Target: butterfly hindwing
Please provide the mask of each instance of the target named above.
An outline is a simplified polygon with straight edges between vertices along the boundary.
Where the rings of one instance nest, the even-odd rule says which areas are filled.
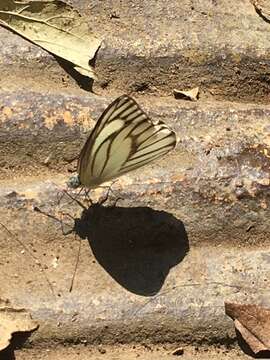
[[[150,119],[133,99],[125,94],[114,101],[102,114],[85,144],[80,155],[78,167],[79,177],[82,185],[89,187],[95,187],[106,181],[110,180],[132,170],[136,169],[164,155],[175,147],[176,143],[176,137],[174,132],[166,125],[160,121],[155,123]]]

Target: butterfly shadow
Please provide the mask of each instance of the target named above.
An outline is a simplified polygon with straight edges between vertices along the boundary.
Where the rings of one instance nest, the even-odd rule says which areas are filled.
[[[181,262],[189,250],[189,244],[187,234],[183,223],[172,215],[164,211],[157,211],[147,207],[136,207],[132,208],[116,207],[106,207],[96,204],[91,206],[88,210],[83,211],[81,218],[75,222],[75,232],[82,238],[87,239],[94,255],[99,264],[122,286],[131,292],[145,296],[155,295],[161,288],[171,268]]]

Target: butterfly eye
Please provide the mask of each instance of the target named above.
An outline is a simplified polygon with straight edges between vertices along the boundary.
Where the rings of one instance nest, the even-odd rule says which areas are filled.
[[[79,177],[79,175],[77,174],[72,176],[68,179],[67,184],[67,186],[74,189],[79,187],[81,185]]]

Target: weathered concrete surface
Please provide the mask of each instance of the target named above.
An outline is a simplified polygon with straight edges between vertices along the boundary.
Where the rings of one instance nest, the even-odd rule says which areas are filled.
[[[171,212],[185,223],[194,242],[208,242],[212,243],[231,242],[246,243],[269,242],[270,216],[269,212],[270,190],[270,145],[269,108],[264,106],[223,103],[192,103],[150,99],[139,101],[152,118],[164,120],[175,129],[180,139],[177,149],[156,163],[123,178],[122,191],[126,206],[133,205],[148,205]],[[21,94],[17,93],[3,93],[3,106],[0,113],[1,127],[0,159],[2,168],[3,187],[8,186],[7,179],[14,179],[14,174],[31,177],[37,176],[50,178],[56,172],[65,172],[67,180],[70,171],[75,169],[77,155],[97,116],[110,100],[105,100],[96,96],[86,97],[51,95],[36,93]],[[15,183],[10,185],[10,191],[16,188]],[[37,103],[32,103],[30,99],[35,99]]]
[[[87,2],[83,0],[74,0],[72,3],[85,15],[91,29],[105,40],[97,58],[97,69],[100,79],[95,91],[106,93],[116,90],[163,94],[171,94],[173,89],[200,85],[202,97],[226,98],[231,100],[240,99],[247,101],[268,101],[269,87],[269,67],[270,25],[259,16],[249,0],[224,0],[220,1],[204,0],[195,3],[189,0],[155,1],[139,1],[129,0],[124,2],[112,0]],[[0,68],[1,72],[0,87],[5,88],[15,87],[36,88],[77,88],[76,83],[71,80],[52,57],[42,50],[6,30],[0,28]],[[78,79],[82,86],[87,86],[83,79]]]
[[[55,348],[45,349],[24,349],[20,351],[16,351],[16,360],[35,360],[39,358],[50,360],[112,360],[135,360],[139,357],[145,360],[153,360],[157,359],[170,360],[175,360],[176,356],[172,353],[178,348],[176,344],[164,345],[158,347],[147,344],[141,346],[132,344],[130,345],[104,346],[87,346],[84,344],[80,344],[75,346],[59,346]],[[216,360],[217,358],[220,360],[229,360],[233,359],[242,360],[250,360],[249,356],[239,350],[230,349],[230,351],[224,347],[219,347],[218,349],[214,349],[207,347],[199,347],[185,346],[183,349],[184,353],[181,356],[181,360]]]
[[[213,98],[263,102],[268,101],[269,87],[268,75],[270,37],[268,24],[260,18],[249,1],[181,1],[102,1],[86,2],[79,0],[73,2],[88,18],[93,29],[105,38],[97,60],[97,70],[101,78],[94,88],[98,95],[88,94],[80,89],[50,55],[4,29],[0,28],[0,167],[0,220],[13,234],[0,227],[0,268],[1,298],[8,298],[13,306],[25,306],[42,325],[33,338],[34,343],[60,341],[99,343],[139,342],[230,343],[235,338],[232,321],[224,315],[224,300],[250,302],[270,306],[269,302],[270,156],[270,106],[246,103],[213,102]],[[154,164],[119,179],[113,188],[122,199],[115,208],[95,207],[81,218],[81,209],[66,198],[58,203],[60,194],[69,175],[75,168],[76,160],[83,143],[101,112],[116,96],[129,91],[137,93],[137,100],[152,118],[163,120],[175,129],[181,141],[175,151]],[[188,88],[200,84],[202,98],[196,103],[178,101],[169,96],[174,88]],[[59,223],[32,210],[34,206],[60,217],[63,211],[75,216],[76,222],[64,215],[65,230],[74,228],[74,234],[63,236]],[[73,291],[68,291],[75,264],[79,238],[83,238],[82,251]],[[37,257],[43,266],[42,272],[26,249]],[[90,195],[97,199],[102,195],[100,190]],[[54,296],[44,274],[54,289]]]
[[[12,236],[2,227],[0,241],[1,250],[0,267],[1,297],[9,299],[13,305],[26,307],[41,324],[38,332],[32,337],[33,341],[75,341],[84,339],[91,343],[141,342],[139,341],[193,343],[231,340],[234,336],[233,322],[224,314],[224,301],[249,302],[269,306],[269,246],[244,247],[235,237],[235,245],[230,247],[222,243],[217,246],[190,246],[192,241],[187,225],[169,213],[157,211],[150,208],[131,207],[127,208],[119,206],[114,208],[94,207],[76,223],[75,232],[79,236],[63,236],[57,222],[32,210],[33,205],[38,204],[41,209],[47,210],[54,207],[56,215],[60,216],[59,207],[45,200],[52,188],[43,183],[40,192],[31,184],[32,193],[25,188],[25,198],[13,194],[5,197],[6,207],[1,209],[1,220],[15,236]],[[73,291],[68,292],[75,265],[80,236],[83,240],[81,254]],[[73,205],[68,205],[67,198],[62,204],[62,211],[79,216],[80,210]],[[42,273],[26,250],[30,249],[45,269]],[[54,290],[54,296],[45,278],[45,273]],[[20,246],[16,240],[16,234],[25,247]],[[69,219],[70,227],[74,223]]]

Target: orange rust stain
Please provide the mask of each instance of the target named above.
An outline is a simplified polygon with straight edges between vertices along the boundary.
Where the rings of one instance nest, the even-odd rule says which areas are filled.
[[[24,192],[24,197],[27,199],[33,199],[38,197],[38,192],[36,191],[31,190],[27,190],[25,191]]]
[[[20,123],[18,127],[20,129],[29,129],[30,128],[29,124],[25,123]]]
[[[70,126],[74,123],[72,116],[70,111],[65,111],[63,115],[63,119],[66,124]]]
[[[262,179],[258,179],[257,182],[262,185],[265,186],[269,186],[270,184],[270,179],[268,178],[264,178]]]
[[[260,203],[261,208],[263,209],[267,209],[268,207],[268,206],[265,200],[262,200]]]
[[[83,110],[79,113],[78,120],[82,127],[85,132],[90,130],[93,126],[94,124],[93,120],[89,115],[89,111],[87,110]]]
[[[12,117],[13,113],[12,109],[9,107],[4,107],[2,111],[6,118],[9,119]]]
[[[264,148],[263,151],[264,155],[269,158],[270,158],[269,150],[266,148]]]
[[[268,134],[264,137],[263,142],[264,144],[269,147],[270,145],[270,134]]]
[[[175,182],[179,181],[180,182],[184,181],[186,178],[186,176],[182,174],[178,174],[180,175],[173,175],[171,178],[172,181]]]
[[[57,116],[49,116],[51,117],[47,117],[44,119],[44,123],[46,127],[50,130],[52,130],[57,123],[58,123],[58,119]]]

